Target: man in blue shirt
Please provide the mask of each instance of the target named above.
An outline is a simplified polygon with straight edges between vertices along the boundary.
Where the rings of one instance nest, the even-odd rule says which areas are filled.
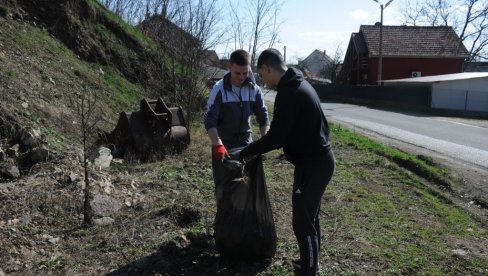
[[[207,132],[212,144],[212,150],[213,160],[222,161],[225,157],[229,157],[227,150],[231,148],[243,147],[252,142],[251,129],[251,114],[255,115],[260,128],[261,135],[265,134],[269,127],[268,115],[260,87],[256,83],[250,68],[250,58],[248,53],[243,50],[236,50],[230,55],[229,72],[223,78],[215,84],[208,98],[205,116],[205,125]]]

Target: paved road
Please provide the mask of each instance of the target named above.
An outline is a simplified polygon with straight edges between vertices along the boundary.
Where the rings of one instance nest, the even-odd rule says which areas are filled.
[[[345,123],[374,132],[383,136],[413,145],[431,150],[443,155],[477,165],[488,169],[488,128],[481,125],[477,122],[467,120],[463,121],[439,117],[434,117],[385,111],[347,104],[329,103],[322,104],[327,117],[334,121],[341,123]]]
[[[438,117],[432,117],[420,115],[400,113],[378,110],[356,105],[335,103],[323,103],[322,106],[327,117],[331,121],[340,123],[359,128],[392,139],[433,151],[452,159],[477,165],[488,170],[488,121],[470,120],[457,119]],[[275,100],[272,92],[266,95],[265,99],[271,102]]]

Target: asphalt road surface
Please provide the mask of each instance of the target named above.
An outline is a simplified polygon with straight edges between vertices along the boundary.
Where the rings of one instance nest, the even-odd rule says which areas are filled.
[[[343,123],[367,130],[389,138],[430,150],[457,160],[473,164],[488,169],[488,127],[478,120],[467,120],[443,117],[435,117],[413,114],[408,114],[372,109],[366,107],[347,104],[331,103],[323,103],[322,106],[327,117],[332,121]]]

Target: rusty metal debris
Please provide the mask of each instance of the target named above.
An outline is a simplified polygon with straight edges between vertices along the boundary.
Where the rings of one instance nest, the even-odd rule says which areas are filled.
[[[112,143],[117,152],[125,154],[134,153],[132,154],[145,161],[155,154],[158,155],[170,153],[180,153],[187,148],[190,143],[190,137],[181,107],[168,107],[161,97],[156,100],[152,100],[142,99],[140,105],[140,110],[135,112],[121,112],[116,127],[108,136],[109,143]]]

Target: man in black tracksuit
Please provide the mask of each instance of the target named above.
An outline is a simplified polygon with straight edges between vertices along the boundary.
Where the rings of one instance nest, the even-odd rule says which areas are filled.
[[[335,168],[335,161],[329,140],[329,130],[327,121],[321,107],[319,98],[313,87],[304,79],[302,74],[299,70],[292,68],[288,69],[280,52],[274,49],[269,49],[262,52],[258,59],[258,69],[261,76],[267,86],[276,88],[277,92],[274,107],[274,114],[269,131],[259,140],[252,143],[242,150],[239,159],[244,160],[247,156],[265,153],[274,149],[283,148],[285,156],[295,167],[294,176],[292,201],[293,213],[293,229],[299,245],[301,255],[296,267],[300,275],[316,275],[318,270],[318,263],[320,248],[320,232],[319,213],[322,196]]]

